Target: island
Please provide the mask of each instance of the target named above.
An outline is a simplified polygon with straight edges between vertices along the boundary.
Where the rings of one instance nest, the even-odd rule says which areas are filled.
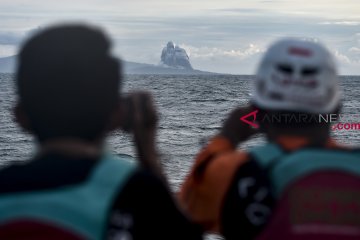
[[[122,69],[125,74],[163,74],[176,75],[181,74],[192,75],[215,74],[215,73],[202,71],[194,69],[193,68],[190,62],[190,59],[186,51],[182,48],[176,45],[170,40],[162,50],[160,57],[160,63],[156,64],[137,63],[137,62],[122,61],[123,65],[123,69]],[[17,56],[9,56],[11,57],[0,58],[0,73],[14,73],[16,68],[16,62]]]

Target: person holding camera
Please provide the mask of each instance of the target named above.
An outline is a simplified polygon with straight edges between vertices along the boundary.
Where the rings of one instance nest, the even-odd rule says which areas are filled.
[[[31,160],[19,164],[15,163],[0,170],[0,239],[120,239],[124,240],[141,239],[201,239],[201,229],[190,223],[178,209],[170,193],[157,156],[155,142],[157,115],[150,95],[142,92],[134,93],[125,98],[121,97],[120,90],[122,78],[120,61],[111,56],[110,49],[111,44],[102,31],[94,27],[74,24],[51,27],[40,32],[27,41],[21,48],[16,76],[17,104],[14,110],[15,119],[24,130],[32,135],[37,146],[36,154]],[[139,160],[138,164],[107,153],[103,148],[107,133],[119,129],[132,133]]]
[[[339,113],[341,106],[341,95],[335,62],[330,52],[319,43],[300,39],[282,39],[272,45],[261,60],[253,86],[250,105],[233,110],[224,123],[221,131],[198,154],[192,170],[181,187],[179,198],[182,206],[190,215],[193,221],[201,225],[205,231],[223,234],[226,240],[249,239],[268,240],[333,239],[360,239],[360,220],[359,216],[360,204],[360,151],[341,146],[335,142],[330,133],[330,123],[318,120],[320,115]],[[258,133],[263,133],[268,142],[246,151],[236,151],[237,146]]]

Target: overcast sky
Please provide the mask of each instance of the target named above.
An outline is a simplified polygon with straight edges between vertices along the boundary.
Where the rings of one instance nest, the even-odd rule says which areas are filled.
[[[22,41],[37,29],[61,21],[84,21],[102,26],[110,35],[114,43],[114,53],[126,60],[154,64],[159,63],[161,51],[169,39],[187,50],[193,67],[198,69],[216,72],[246,74],[253,74],[260,57],[266,48],[274,39],[287,36],[297,36],[318,39],[325,43],[338,59],[341,74],[353,74],[360,75],[360,0],[230,0],[124,0],[64,0],[60,1],[48,0],[0,0],[0,57],[14,55]]]

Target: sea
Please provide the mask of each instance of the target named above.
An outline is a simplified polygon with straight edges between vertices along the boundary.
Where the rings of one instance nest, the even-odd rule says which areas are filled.
[[[251,86],[254,76],[248,75],[126,75],[123,84],[122,92],[127,93],[138,90],[146,90],[153,95],[159,117],[157,137],[157,144],[160,155],[160,159],[170,183],[173,191],[177,191],[181,183],[188,173],[194,161],[196,155],[209,138],[217,134],[224,120],[230,111],[237,107],[249,104]],[[13,74],[0,74],[0,167],[5,167],[12,163],[29,161],[36,151],[36,147],[31,136],[25,133],[14,123],[12,112],[16,99]],[[343,109],[342,113],[346,116],[356,116],[351,118],[352,122],[360,123],[359,111],[360,107],[360,76],[344,76],[340,78],[343,94]],[[131,136],[121,131],[117,131],[109,135],[107,142],[107,150],[119,155],[124,154],[136,157]],[[343,129],[331,131],[333,136],[340,143],[353,146],[360,146],[360,129]],[[248,149],[254,146],[265,142],[264,136],[258,135],[238,147],[242,149]],[[209,240],[221,239],[221,236],[211,235],[205,238]]]
[[[250,96],[251,83],[255,76],[248,75],[126,75],[123,83],[122,92],[127,93],[138,90],[146,90],[153,95],[159,117],[157,137],[157,143],[161,161],[173,190],[176,191],[183,180],[188,173],[194,161],[196,155],[207,140],[218,132],[225,118],[232,109],[248,104]],[[31,136],[23,132],[13,120],[12,110],[16,100],[13,74],[0,74],[0,166],[3,167],[14,162],[21,162],[28,161],[36,151],[36,147]],[[360,76],[344,76],[340,78],[343,94],[343,114],[355,116],[359,113],[360,105]],[[107,150],[117,154],[126,154],[136,157],[131,136],[121,131],[116,131],[110,135],[107,141]],[[360,146],[360,129],[355,129],[332,130],[332,135],[341,143],[354,146]],[[241,149],[246,149],[265,142],[263,135],[258,135],[240,146]],[[360,123],[360,115],[358,115],[358,123]],[[351,120],[356,123],[356,118]]]

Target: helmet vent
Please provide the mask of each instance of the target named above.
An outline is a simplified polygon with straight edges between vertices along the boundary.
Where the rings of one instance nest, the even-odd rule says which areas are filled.
[[[294,70],[292,66],[287,64],[278,64],[277,67],[280,72],[290,75],[292,74]]]
[[[303,68],[301,72],[303,76],[309,76],[316,75],[319,71],[319,69],[314,67],[306,67],[304,68]]]
[[[282,94],[274,92],[270,92],[269,95],[269,96],[271,99],[280,101],[284,99],[284,96]]]

